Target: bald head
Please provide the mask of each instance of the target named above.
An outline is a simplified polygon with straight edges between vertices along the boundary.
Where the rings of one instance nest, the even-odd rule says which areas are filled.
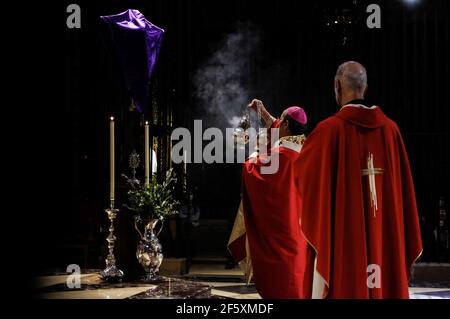
[[[363,93],[367,85],[367,77],[366,70],[363,65],[357,62],[352,61],[348,61],[340,65],[337,70],[336,74],[336,78],[342,79],[343,85],[354,91],[358,92]]]
[[[359,63],[354,61],[349,61],[340,65],[337,70],[335,78],[335,84],[336,96],[338,104],[342,105],[351,100],[355,99],[359,99],[363,98],[367,88],[367,75],[365,67]]]

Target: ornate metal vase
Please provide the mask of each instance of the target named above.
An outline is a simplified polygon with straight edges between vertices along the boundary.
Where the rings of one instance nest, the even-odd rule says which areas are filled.
[[[159,243],[158,236],[162,229],[162,221],[158,219],[144,220],[144,232],[143,235],[139,228],[140,219],[135,219],[135,227],[139,234],[141,238],[138,244],[136,254],[138,261],[143,268],[145,272],[142,280],[147,281],[154,281],[159,279],[158,272],[163,259],[162,248],[161,244]],[[155,234],[155,229],[158,223],[160,221],[161,226],[157,234]]]

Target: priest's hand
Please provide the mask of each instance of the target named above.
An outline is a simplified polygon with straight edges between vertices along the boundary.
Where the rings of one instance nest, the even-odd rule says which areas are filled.
[[[259,113],[266,124],[267,127],[270,127],[275,119],[266,109],[262,101],[258,99],[253,99],[248,105],[248,107],[254,110]]]
[[[262,113],[264,111],[268,112],[267,111],[262,101],[257,99],[253,99],[248,105],[249,108],[251,108],[257,112],[259,112],[258,111]]]

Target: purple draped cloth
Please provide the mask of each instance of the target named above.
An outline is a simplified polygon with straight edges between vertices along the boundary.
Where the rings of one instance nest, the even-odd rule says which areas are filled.
[[[145,18],[138,10],[130,9],[117,15],[101,16],[101,19],[106,22],[110,30],[112,42],[117,52],[129,92],[138,111],[142,112],[148,108],[149,94],[149,84],[159,53],[163,36],[164,30],[154,25]]]

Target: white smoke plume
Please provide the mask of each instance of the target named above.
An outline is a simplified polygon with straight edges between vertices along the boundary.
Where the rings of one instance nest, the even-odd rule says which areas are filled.
[[[235,31],[230,34],[226,35],[222,42],[206,61],[201,65],[194,75],[193,80],[194,84],[196,101],[203,108],[207,115],[207,118],[212,124],[223,127],[234,127],[238,124],[243,111],[251,98],[249,84],[250,86],[251,65],[259,51],[261,32],[253,25],[249,23],[239,23],[236,27]]]

